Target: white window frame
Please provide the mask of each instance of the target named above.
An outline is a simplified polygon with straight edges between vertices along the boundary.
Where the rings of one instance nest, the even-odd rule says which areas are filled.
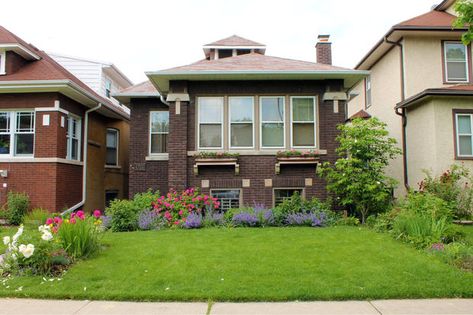
[[[165,134],[169,136],[169,130],[166,132],[153,132],[152,129],[152,117],[153,113],[166,112],[170,112],[166,110],[156,110],[154,111],[150,111],[149,114],[149,131],[148,152],[149,156],[168,156],[168,152],[154,153],[151,150],[152,135],[155,134]],[[168,127],[169,125],[169,120],[168,122]],[[166,150],[167,152],[167,147]]]
[[[460,136],[470,136],[470,139],[472,143],[472,152],[473,150],[473,114],[461,113],[456,113],[455,116],[455,124],[456,128],[455,133],[456,143],[457,157],[464,158],[462,157],[466,157],[470,158],[473,157],[473,151],[471,155],[464,155],[460,154]],[[468,134],[460,134],[459,131],[459,124],[458,119],[460,116],[469,117],[470,119],[470,133]]]
[[[0,158],[15,158],[30,157],[34,157],[35,148],[36,120],[36,114],[34,110],[28,109],[23,110],[1,110],[0,113],[7,113],[9,116],[9,121],[10,123],[8,132],[0,132],[0,134],[5,135],[10,135],[10,146],[8,154],[0,154]],[[16,134],[33,134],[33,154],[16,154]],[[32,126],[33,132],[17,132],[17,121],[19,113],[28,113],[32,114]]]
[[[279,96],[275,95],[277,96],[261,96],[259,99],[259,122],[260,130],[259,134],[260,148],[263,150],[280,149],[284,149],[286,146],[286,114],[287,116],[286,109],[286,98],[283,96]],[[271,123],[275,124],[278,123],[282,123],[279,121],[265,121],[264,122],[262,113],[263,109],[263,105],[262,104],[264,99],[269,99],[272,98],[281,98],[283,101],[283,122],[282,120],[283,126],[283,144],[282,146],[278,146],[272,147],[263,145],[263,137],[262,132],[264,123]]]
[[[111,79],[107,78],[105,78],[105,95],[107,98],[111,98],[112,90],[113,83]],[[109,91],[109,93],[106,92]],[[109,90],[108,88],[109,86]],[[110,95],[107,95],[108,94]]]
[[[255,97],[251,96],[232,96],[228,97],[228,115],[229,119],[228,124],[228,144],[230,149],[238,150],[249,149],[254,149],[255,147],[255,121],[256,117],[255,104]],[[249,122],[232,122],[231,111],[231,99],[236,99],[238,98],[244,98],[251,99],[252,101],[252,109],[253,115],[251,123],[252,127],[252,146],[245,147],[241,146],[237,146],[235,147],[231,145],[231,140],[232,134],[231,130],[232,124],[249,124]]]
[[[228,191],[239,191],[239,207],[241,207],[243,203],[243,190],[240,188],[213,188],[215,189],[210,189],[210,196],[213,197],[213,193],[215,192]],[[220,208],[217,210],[221,210]],[[230,210],[229,208],[228,210]]]
[[[304,149],[302,148],[312,149],[317,148],[317,127],[318,129],[317,122],[317,100],[315,96],[291,96],[290,99],[290,138],[291,148],[295,148]],[[313,104],[314,118],[313,122],[314,126],[314,146],[297,146],[293,145],[293,129],[294,123],[310,123],[307,121],[294,121],[293,118],[293,99],[297,99],[298,98],[309,98],[313,99]]]
[[[224,116],[225,106],[225,98],[220,96],[218,97],[198,97],[197,100],[197,146],[199,150],[222,150],[224,147],[224,131],[225,125]],[[221,104],[222,108],[221,113],[221,122],[209,122],[201,123],[200,118],[200,101],[203,99],[221,99],[222,103]],[[220,124],[221,126],[221,146],[219,147],[201,147],[200,144],[200,128],[201,124],[206,124],[211,125]]]
[[[106,132],[108,136],[108,132],[111,131],[115,132],[116,136],[116,163],[114,164],[107,164],[107,160],[104,162],[106,162],[105,165],[108,166],[118,166],[119,164],[119,155],[120,137],[120,132],[118,129],[114,128],[107,128]],[[109,147],[108,146],[107,140],[106,143],[106,151]],[[106,135],[106,141],[108,137]]]
[[[444,52],[444,70],[445,82],[450,83],[464,83],[469,81],[469,75],[470,77],[469,70],[469,66],[470,68],[469,61],[469,51],[468,53],[469,46],[465,46],[465,58],[466,76],[465,80],[449,80],[448,76],[448,72],[447,51],[447,46],[450,44],[462,44],[462,42],[454,41],[445,41],[443,46]]]
[[[78,115],[69,114],[67,118],[68,122],[67,126],[68,130],[66,131],[67,149],[66,159],[74,161],[81,161],[82,143],[82,121],[81,117],[77,116]],[[78,147],[77,158],[75,159],[72,158],[72,141],[73,139],[78,140]],[[77,122],[78,135],[75,136],[77,137],[72,137],[72,120],[76,120]]]
[[[6,73],[6,53],[3,49],[3,51],[0,51],[0,75],[5,75]]]

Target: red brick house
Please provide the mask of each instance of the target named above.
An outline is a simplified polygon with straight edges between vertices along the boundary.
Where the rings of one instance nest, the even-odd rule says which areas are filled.
[[[127,89],[114,96],[131,107],[130,172],[130,195],[151,188],[165,192],[172,188],[180,190],[189,187],[196,187],[220,199],[224,208],[262,203],[269,207],[297,191],[309,198],[314,196],[324,199],[327,195],[324,181],[316,175],[317,163],[336,160],[337,125],[346,122],[346,91],[366,76],[367,72],[331,66],[331,44],[326,36],[319,36],[320,42],[316,45],[317,63],[273,57],[265,54],[266,46],[237,36],[227,38],[204,46],[205,59],[192,64],[160,71],[147,72],[150,81]],[[313,150],[316,156],[293,158],[277,156],[278,151],[294,150]]]
[[[53,212],[82,207],[86,209],[104,208],[107,186],[119,188],[121,197],[127,195],[127,174],[114,174],[117,167],[127,168],[128,164],[127,144],[129,115],[109,100],[100,96],[43,52],[0,26],[0,199],[3,203],[9,191],[24,192],[29,195],[32,207],[41,207]],[[108,165],[111,160],[117,161],[114,165]],[[115,140],[115,146],[108,145]],[[118,135],[125,140],[119,140]],[[120,148],[118,144],[125,144]]]

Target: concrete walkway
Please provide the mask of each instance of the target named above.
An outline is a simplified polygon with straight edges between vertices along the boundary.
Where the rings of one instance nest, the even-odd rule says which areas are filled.
[[[473,314],[473,299],[441,299],[419,300],[388,300],[366,301],[318,302],[257,303],[215,303],[211,305],[204,303],[152,303],[96,301],[35,300],[31,299],[0,299],[0,314],[16,315],[45,314],[51,315],[62,314],[91,314],[98,315],[121,314],[130,315],[134,314],[185,315],[203,315],[207,314],[224,315],[255,315],[264,314],[277,315],[288,314],[292,315],[301,314],[365,314],[370,315],[427,314],[431,315],[442,314]]]

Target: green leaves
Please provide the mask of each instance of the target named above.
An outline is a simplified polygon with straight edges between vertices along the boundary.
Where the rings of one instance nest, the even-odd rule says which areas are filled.
[[[457,19],[453,22],[452,27],[455,28],[463,28],[467,27],[467,31],[462,35],[462,41],[464,45],[469,45],[473,39],[473,2],[470,0],[459,0],[455,5],[455,10],[458,14]]]

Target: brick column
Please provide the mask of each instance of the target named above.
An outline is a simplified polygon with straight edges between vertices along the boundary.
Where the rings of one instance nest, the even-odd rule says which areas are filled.
[[[177,102],[170,102],[169,113],[169,125],[168,148],[169,159],[168,166],[168,181],[169,189],[181,190],[186,189],[188,185],[187,176],[187,156],[188,126],[188,109],[189,103],[176,101]]]

